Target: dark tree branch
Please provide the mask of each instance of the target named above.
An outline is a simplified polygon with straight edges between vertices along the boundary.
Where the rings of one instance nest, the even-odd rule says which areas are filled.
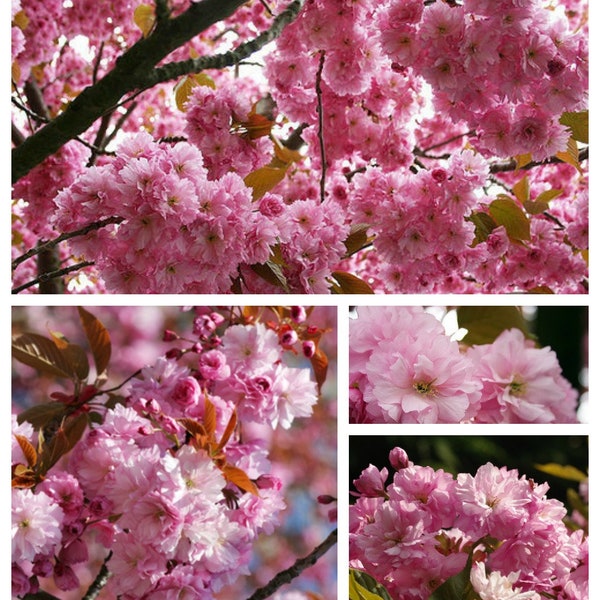
[[[494,163],[490,165],[490,172],[493,173],[507,172],[514,171],[517,166],[517,162],[513,159],[502,162]],[[551,164],[560,164],[565,162],[554,156],[542,161],[533,161],[519,168],[522,170],[528,170],[540,166]],[[578,159],[580,163],[589,158],[589,147],[586,147],[579,150]]]
[[[11,125],[11,140],[14,146],[18,146],[23,143],[26,139],[24,135],[13,122]]]
[[[49,121],[51,117],[42,95],[42,93],[34,79],[28,79],[24,85],[24,90],[29,106],[33,112],[45,122]]]
[[[327,552],[337,541],[337,528],[330,533],[328,537],[307,556],[299,559],[290,567],[274,576],[269,583],[254,592],[247,600],[263,600],[269,597],[282,586],[290,582],[301,574],[307,568],[315,564],[319,558]]]
[[[39,294],[60,294],[64,293],[64,282],[59,276],[47,278],[46,275],[50,273],[58,272],[61,264],[58,248],[54,247],[41,250],[37,256],[37,269],[39,285]]]
[[[124,53],[116,62],[115,67],[98,82],[84,89],[59,116],[37,131],[12,151],[12,179],[13,183],[25,175],[34,167],[53,154],[68,141],[83,133],[99,118],[114,107],[124,95],[132,91],[147,86],[148,75],[158,63],[176,49],[212,25],[230,16],[246,0],[204,0],[192,3],[185,12],[174,18],[158,23],[150,36],[141,39]]]
[[[84,261],[56,271],[45,273],[26,283],[13,289],[11,294],[17,294],[35,285],[48,282],[53,279],[61,277],[72,272],[96,264],[92,261]]]
[[[104,586],[105,586],[111,574],[108,570],[107,564],[110,559],[112,555],[112,550],[106,557],[103,563],[97,576],[88,589],[87,593],[85,595],[81,600],[95,600]]]
[[[430,152],[432,150],[437,148],[442,147],[450,143],[458,140],[466,136],[470,136],[474,134],[476,130],[470,130],[470,131],[463,133],[458,134],[451,137],[441,142],[432,145],[419,151],[421,152],[421,154]]]
[[[211,56],[206,56],[179,62],[171,63],[155,69],[146,76],[143,87],[150,88],[157,84],[176,79],[182,76],[203,71],[209,69],[221,69],[233,66],[238,64],[278,37],[285,26],[294,20],[304,5],[305,0],[294,0],[274,19],[270,28],[252,40],[241,44],[233,50],[222,54]]]
[[[109,124],[113,114],[112,112],[104,115],[101,119],[99,128],[94,139],[92,152],[86,166],[89,167],[93,166],[97,158],[103,151],[106,144],[106,136]]]
[[[317,112],[318,114],[318,135],[320,152],[321,166],[320,189],[320,200],[322,204],[325,200],[325,185],[327,168],[325,148],[324,137],[324,127],[322,95],[321,85],[322,73],[325,56],[325,52],[321,50],[320,55],[319,64],[316,77]]]
[[[103,220],[95,222],[77,230],[70,232],[64,233],[52,240],[41,243],[36,247],[31,249],[22,255],[13,260],[12,265],[12,270],[14,270],[19,264],[43,251],[52,249],[57,246],[61,242],[78,236],[82,236],[111,224],[117,224],[123,221],[122,217],[113,216]]]

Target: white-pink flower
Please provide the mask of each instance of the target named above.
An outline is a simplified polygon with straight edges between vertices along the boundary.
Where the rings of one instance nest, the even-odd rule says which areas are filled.
[[[62,537],[61,529],[64,515],[59,505],[51,498],[43,492],[35,494],[30,489],[12,489],[12,556],[14,561],[32,561],[36,555],[44,555],[52,553],[55,547],[60,544]]]
[[[522,592],[520,587],[513,588],[513,584],[518,580],[520,572],[511,572],[507,577],[496,571],[486,574],[485,564],[478,561],[473,567],[470,573],[470,580],[475,591],[482,600],[540,600],[540,595],[534,591],[528,591]]]
[[[474,373],[483,383],[481,410],[478,417],[481,422],[512,423],[520,422],[543,423],[572,423],[576,421],[575,416],[577,393],[563,376],[556,355],[549,347],[537,348],[531,340],[526,340],[524,334],[515,328],[501,333],[492,344],[479,345],[469,349],[468,355],[474,362]]]

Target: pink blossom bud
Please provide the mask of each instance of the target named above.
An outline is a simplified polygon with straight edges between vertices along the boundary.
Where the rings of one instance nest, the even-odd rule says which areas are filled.
[[[407,468],[410,464],[407,454],[402,448],[396,447],[391,450],[389,454],[389,461],[392,467],[397,471]]]
[[[434,168],[431,173],[433,180],[437,183],[442,183],[447,180],[447,173],[446,169],[442,168]]]
[[[54,568],[54,579],[55,583],[60,590],[67,591],[79,588],[79,580],[71,567],[60,562],[57,562]]]
[[[307,340],[302,343],[302,349],[303,353],[306,358],[312,358],[314,355],[316,351],[316,347],[315,343],[311,340]]]
[[[91,500],[89,504],[89,511],[92,516],[96,517],[100,517],[108,515],[111,512],[113,504],[107,497],[103,496],[97,496]]]
[[[166,358],[171,359],[176,359],[180,358],[183,354],[183,350],[176,348],[172,348],[165,353]]]
[[[385,467],[380,471],[372,464],[361,472],[360,477],[353,482],[355,487],[362,496],[369,497],[386,497],[385,484],[389,473]]]
[[[297,323],[303,323],[306,319],[306,309],[302,306],[291,306],[291,316],[292,320]]]
[[[277,491],[281,489],[282,483],[277,477],[270,475],[262,474],[256,479],[255,483],[258,489],[273,489]]]
[[[176,434],[180,431],[176,421],[172,418],[161,414],[159,421],[162,428],[167,434]]]
[[[202,352],[203,348],[201,344],[199,343],[194,343],[190,349],[193,352],[199,354]]]
[[[337,521],[337,506],[333,508],[331,508],[328,512],[328,518],[329,522],[333,522],[332,523]]]
[[[141,399],[141,403],[144,411],[150,414],[155,415],[161,413],[161,407],[159,403],[154,399]]]
[[[317,498],[318,503],[323,504],[329,504],[337,501],[337,498],[327,494],[323,494],[325,495],[319,495]]]
[[[53,570],[53,563],[45,556],[38,558],[37,557],[33,564],[32,571],[33,575],[40,577],[48,577],[52,576]]]
[[[164,342],[170,342],[179,339],[179,336],[174,332],[170,330],[165,330],[163,334],[163,338],[162,338]]]
[[[213,313],[210,313],[210,317],[214,323],[217,327],[223,323],[225,321],[225,317],[219,313],[215,312],[211,312]]]
[[[76,564],[87,561],[88,559],[88,549],[86,543],[81,538],[77,538],[69,544],[61,549],[59,553],[59,560],[65,564],[69,565]]]
[[[280,343],[284,346],[291,346],[298,341],[298,335],[294,330],[290,329],[291,330],[284,331],[280,336]]]

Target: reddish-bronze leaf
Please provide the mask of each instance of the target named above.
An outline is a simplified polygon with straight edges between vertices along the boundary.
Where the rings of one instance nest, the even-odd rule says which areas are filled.
[[[203,420],[207,435],[208,435],[211,441],[214,441],[214,437],[217,423],[216,410],[214,405],[209,398],[207,393],[205,391],[205,407],[204,418]]]
[[[232,434],[235,429],[237,422],[237,415],[235,409],[231,416],[216,450],[221,451],[225,446],[229,440]]]
[[[184,429],[194,437],[199,436],[207,439],[207,434],[206,430],[204,426],[198,422],[192,419],[188,418],[182,418],[177,420],[184,428]]]
[[[229,464],[225,464],[222,468],[222,470],[225,480],[235,485],[243,491],[248,492],[254,495],[259,496],[258,489],[245,472],[241,469]]]
[[[110,361],[111,351],[111,343],[109,333],[101,322],[93,315],[81,307],[78,308],[81,322],[93,355],[98,377],[106,371]]]
[[[14,337],[13,336],[12,347],[13,358],[44,373],[59,377],[65,377],[71,379],[75,378],[73,368],[69,361],[68,357],[63,353],[52,339],[33,333],[25,333]]]
[[[65,420],[58,430],[49,441],[43,445],[43,449],[39,457],[40,473],[43,477],[51,467],[63,456],[70,451],[81,438],[87,426],[89,420],[86,413],[82,413],[74,417]]]
[[[320,393],[320,391],[322,386],[326,379],[328,367],[328,358],[326,354],[321,349],[317,347],[315,354],[311,358],[311,364],[314,372],[318,387]]]
[[[29,467],[35,466],[37,459],[37,453],[33,445],[29,441],[26,437],[18,434],[14,434],[14,438],[15,437],[27,461]]]
[[[60,402],[52,402],[34,406],[21,412],[17,417],[17,422],[21,424],[26,421],[30,423],[35,429],[40,429],[47,425],[51,421],[57,417],[64,415],[66,408],[64,403]]]

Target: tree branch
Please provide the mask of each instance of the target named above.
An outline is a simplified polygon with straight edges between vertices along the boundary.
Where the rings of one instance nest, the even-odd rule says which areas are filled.
[[[278,37],[285,26],[294,20],[304,5],[305,0],[294,0],[274,19],[270,28],[253,39],[241,44],[232,51],[212,56],[205,56],[167,64],[159,68],[154,69],[144,80],[144,88],[150,88],[157,84],[176,79],[182,76],[203,71],[209,69],[221,69],[238,64]]]
[[[112,555],[112,550],[106,557],[103,563],[97,576],[88,589],[87,593],[85,595],[81,600],[95,600],[104,586],[105,586],[111,574],[108,570],[107,564],[110,559]]]
[[[174,18],[159,22],[153,32],[146,38],[142,38],[117,59],[115,67],[98,82],[84,89],[59,116],[37,131],[12,151],[12,182],[14,183],[49,156],[55,153],[68,141],[83,133],[99,118],[114,107],[125,94],[146,85],[148,75],[156,65],[173,51],[212,25],[230,16],[246,0],[204,0],[192,3],[185,12]]]
[[[48,282],[52,279],[60,277],[69,273],[96,264],[92,261],[84,261],[56,271],[44,273],[32,280],[24,284],[13,289],[11,294],[17,294],[35,285]]]
[[[321,50],[320,55],[319,64],[316,77],[317,112],[318,114],[318,135],[320,152],[321,166],[320,189],[320,200],[322,204],[325,200],[325,184],[327,167],[326,158],[324,138],[324,127],[322,95],[321,85],[322,73],[325,56],[325,52]]]
[[[113,216],[100,221],[95,222],[77,230],[71,232],[67,232],[62,234],[56,238],[40,244],[15,259],[12,263],[12,270],[14,270],[19,264],[43,251],[49,250],[55,247],[61,242],[78,236],[82,236],[111,224],[117,224],[123,221],[123,217]]]
[[[490,173],[510,172],[515,170],[517,166],[517,162],[513,159],[507,161],[490,164]],[[554,156],[551,157],[543,161],[533,161],[519,168],[522,170],[528,170],[540,166],[551,164],[560,164],[565,162]],[[589,147],[586,147],[579,150],[578,159],[581,162],[589,158]]]
[[[263,600],[269,597],[278,589],[282,586],[290,582],[301,574],[307,568],[315,564],[317,560],[329,550],[337,541],[337,528],[330,533],[328,537],[307,556],[299,559],[290,567],[274,576],[268,584],[254,592],[247,600]]]

